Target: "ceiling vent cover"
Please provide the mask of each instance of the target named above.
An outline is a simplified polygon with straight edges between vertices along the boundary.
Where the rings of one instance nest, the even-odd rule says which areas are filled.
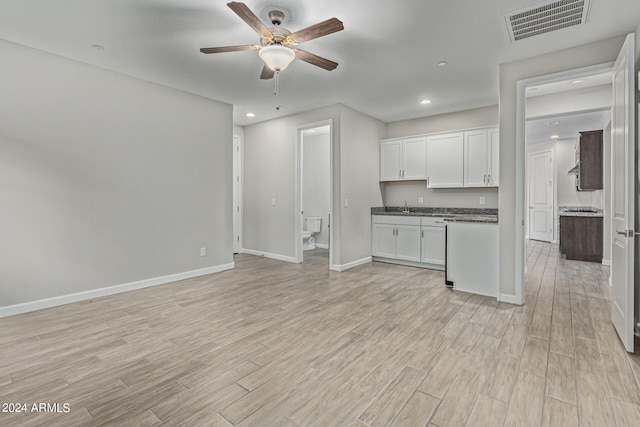
[[[561,0],[542,3],[535,7],[522,10],[506,15],[505,18],[511,40],[513,42],[538,35],[581,24],[586,22],[590,4],[590,0]]]

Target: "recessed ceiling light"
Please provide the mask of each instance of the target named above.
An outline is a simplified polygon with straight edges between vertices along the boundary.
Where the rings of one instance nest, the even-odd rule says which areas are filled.
[[[95,44],[91,46],[93,47],[92,48],[96,50],[101,50],[99,51],[105,50],[105,47],[101,45]]]
[[[443,66],[447,65],[447,61],[440,61],[436,64],[440,67],[444,67]]]
[[[251,117],[249,118],[255,117],[255,114],[250,112],[248,113],[246,113],[246,117]]]
[[[427,105],[425,104],[430,104],[431,102],[431,101],[427,99],[423,99],[425,100],[420,101],[420,104]]]
[[[550,138],[553,139],[558,139],[559,137],[559,135],[555,134],[553,135],[551,135]]]
[[[549,125],[556,125],[560,123],[559,121],[551,121],[546,123]]]
[[[579,84],[584,82],[584,80],[578,79],[579,80],[575,80],[571,82],[572,85]]]

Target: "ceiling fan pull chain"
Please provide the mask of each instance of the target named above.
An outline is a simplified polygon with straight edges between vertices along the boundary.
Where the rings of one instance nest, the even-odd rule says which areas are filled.
[[[274,95],[277,96],[279,88],[279,71],[276,71],[275,74],[275,82]]]

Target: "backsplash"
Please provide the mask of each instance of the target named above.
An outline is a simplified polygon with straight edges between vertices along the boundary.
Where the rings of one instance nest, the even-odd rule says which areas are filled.
[[[468,188],[436,189],[427,189],[425,181],[415,181],[413,182],[392,182],[380,183],[381,192],[384,206],[404,206],[405,200],[410,207],[434,207],[473,208],[498,209],[498,188]],[[485,204],[481,206],[480,201],[481,196],[485,198]],[[423,197],[423,204],[419,203],[419,197]]]

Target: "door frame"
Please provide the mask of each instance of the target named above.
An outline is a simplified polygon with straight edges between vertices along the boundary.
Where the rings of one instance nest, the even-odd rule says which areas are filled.
[[[512,302],[516,304],[524,304],[525,266],[525,201],[525,174],[525,164],[526,160],[525,151],[526,97],[526,91],[527,87],[569,79],[575,79],[613,70],[614,61],[600,64],[523,79],[516,82],[516,138],[515,143],[516,147],[515,170],[516,191],[515,196],[515,223],[517,224],[515,232],[515,270],[516,274],[515,281],[515,297]]]
[[[325,120],[304,124],[297,127],[296,159],[295,206],[295,250],[297,263],[302,263],[304,259],[302,240],[303,227],[304,225],[302,208],[303,204],[303,131],[320,127],[329,126],[329,225],[329,245],[329,265],[326,267],[330,270],[333,265],[333,252],[335,239],[333,223],[334,215],[333,191],[334,187],[334,128],[333,119]]]
[[[557,243],[556,237],[557,224],[554,213],[557,211],[557,193],[556,172],[555,149],[548,148],[536,151],[532,151],[527,154],[526,172],[525,179],[525,199],[528,207],[530,199],[530,182],[531,170],[530,168],[531,156],[545,153],[549,153],[551,161],[552,195],[551,194],[552,201],[551,221],[552,227],[550,243]],[[526,209],[525,214],[526,219],[525,224],[526,236],[531,239],[530,231],[531,223],[530,209]]]
[[[237,194],[237,206],[233,203],[233,236],[234,242],[232,246],[234,250],[232,251],[235,253],[242,253],[243,247],[242,233],[243,225],[242,216],[243,218],[243,168],[243,140],[241,136],[233,133],[233,180],[233,193],[232,200]],[[237,252],[235,250],[236,248],[235,243],[237,240]],[[235,215],[237,209],[237,216]]]

